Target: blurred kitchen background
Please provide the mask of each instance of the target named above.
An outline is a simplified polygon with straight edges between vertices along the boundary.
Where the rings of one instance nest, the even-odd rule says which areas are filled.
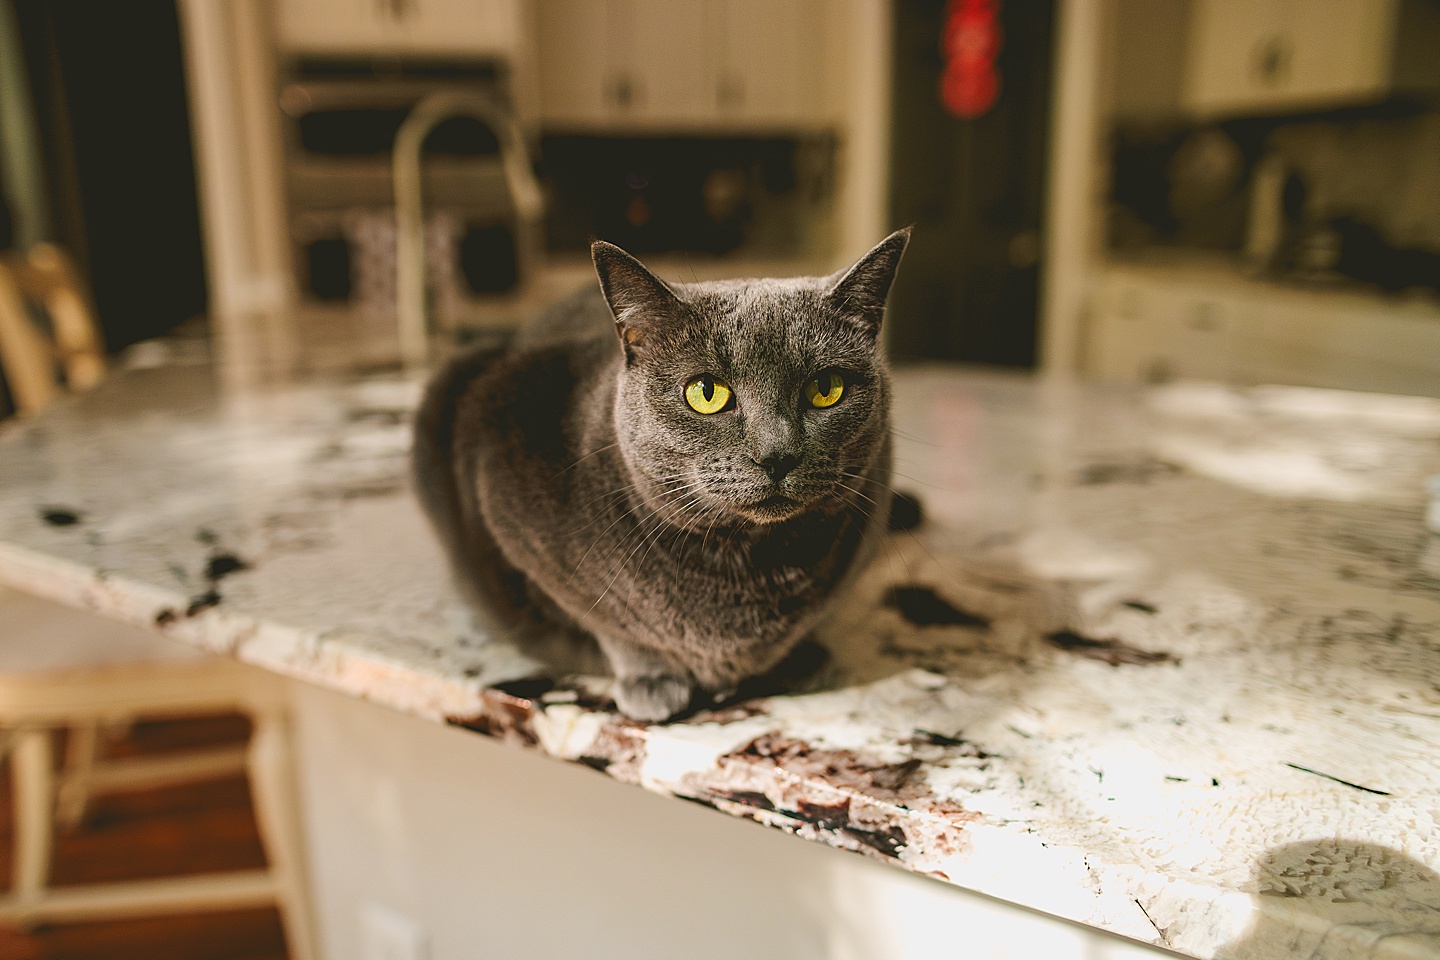
[[[498,334],[594,278],[586,250],[595,236],[626,246],[671,280],[831,272],[849,263],[897,226],[916,225],[884,331],[899,361],[949,361],[1130,383],[1192,378],[1440,396],[1440,0],[0,0],[0,418],[29,411],[118,367],[213,363],[228,385],[382,370]],[[104,802],[85,828],[57,839],[56,876],[85,883],[117,864],[153,873],[260,868],[264,859],[244,780]],[[284,957],[279,914],[269,908],[229,915],[0,930],[0,957]],[[242,746],[250,732],[242,717],[129,729],[118,751],[143,756],[179,745]],[[333,742],[412,743],[335,697]],[[650,834],[650,812],[627,794],[587,813]],[[0,875],[14,858],[8,764],[0,772]],[[421,833],[451,852],[450,823],[483,823],[460,806]],[[425,888],[467,897],[447,860]],[[341,791],[322,797],[327,823],[352,823]],[[515,810],[532,807],[529,781],[511,785]],[[327,929],[352,931],[354,918],[335,909]],[[75,524],[75,514],[46,510],[46,523]],[[429,771],[452,754],[416,753]]]
[[[431,335],[461,342],[499,332],[591,278],[586,251],[593,236],[623,244],[671,279],[830,272],[903,223],[916,227],[885,332],[895,358],[952,360],[1132,381],[1196,377],[1440,395],[1440,0],[178,0],[0,0],[0,245],[14,263],[45,240],[73,261],[111,352],[145,363],[166,351],[214,352],[233,381],[394,366],[402,357],[395,174],[418,156],[424,310]]]

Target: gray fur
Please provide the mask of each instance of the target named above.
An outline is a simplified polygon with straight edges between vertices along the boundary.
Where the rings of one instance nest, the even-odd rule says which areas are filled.
[[[507,348],[461,356],[433,378],[417,420],[414,466],[420,498],[449,553],[457,580],[486,625],[536,649],[597,641],[616,677],[616,705],[634,719],[663,720],[685,710],[699,694],[719,694],[774,667],[821,620],[832,597],[863,567],[886,520],[890,504],[889,379],[877,342],[886,296],[909,235],[903,230],[886,239],[848,271],[828,278],[769,279],[666,285],[618,247],[598,242],[592,249],[601,289],[586,291],[524,326]],[[703,372],[717,375],[734,390],[734,408],[707,416],[695,412],[684,402],[685,383]],[[848,370],[846,393],[834,407],[813,410],[801,395],[806,381],[830,366]]]

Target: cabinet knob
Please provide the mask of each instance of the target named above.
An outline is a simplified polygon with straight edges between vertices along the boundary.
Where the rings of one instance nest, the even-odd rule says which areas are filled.
[[[744,81],[742,77],[732,74],[720,78],[716,87],[716,99],[719,107],[727,109],[734,109],[743,106],[745,98]]]
[[[1254,68],[1260,80],[1267,85],[1274,86],[1281,84],[1288,78],[1292,53],[1292,45],[1288,37],[1281,35],[1273,35],[1260,41],[1256,48],[1254,58]]]
[[[375,0],[380,15],[397,22],[404,20],[412,13],[415,0]]]
[[[638,98],[636,84],[632,77],[626,74],[619,74],[614,77],[609,86],[609,99],[614,106],[621,109],[628,109],[633,106]]]

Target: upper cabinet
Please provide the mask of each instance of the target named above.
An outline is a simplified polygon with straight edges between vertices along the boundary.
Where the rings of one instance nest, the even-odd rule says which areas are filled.
[[[808,0],[721,0],[720,50],[714,83],[715,104],[722,116],[743,117],[754,122],[784,124],[814,124],[829,121],[827,92],[836,85],[827,81],[827,36],[831,24],[826,21],[824,4]]]
[[[277,29],[280,49],[293,54],[452,56],[481,56],[512,53],[522,45],[524,0],[279,0],[277,7]]]
[[[1440,80],[1440,3],[1436,0],[1192,0],[1181,99],[1187,111],[1203,116],[1292,112],[1377,101],[1404,89],[1436,87]]]
[[[829,127],[836,121],[829,77],[832,27],[821,0],[540,0],[541,112],[545,125],[559,129],[652,131],[801,129]]]

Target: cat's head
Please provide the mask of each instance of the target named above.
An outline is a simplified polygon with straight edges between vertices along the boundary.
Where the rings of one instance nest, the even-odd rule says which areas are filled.
[[[642,497],[674,522],[691,527],[730,522],[774,523],[808,510],[834,511],[853,503],[884,499],[860,477],[880,454],[889,429],[889,383],[878,337],[889,290],[910,235],[907,229],[893,233],[848,269],[831,276],[667,284],[618,247],[599,241],[591,249],[602,289],[613,315],[625,358],[613,409],[619,448]]]

